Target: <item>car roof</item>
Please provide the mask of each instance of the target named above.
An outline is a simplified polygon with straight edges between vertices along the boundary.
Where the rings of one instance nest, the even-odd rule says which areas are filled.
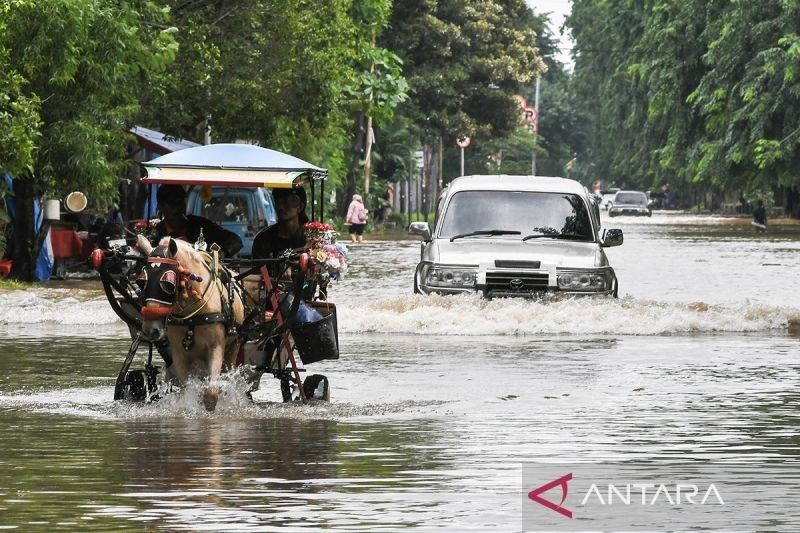
[[[478,190],[516,191],[535,192],[573,193],[583,196],[587,194],[585,187],[575,180],[555,177],[502,175],[474,175],[456,178],[447,187],[449,195],[459,191]]]
[[[630,194],[628,193],[646,195],[646,193],[641,191],[629,190],[621,190],[616,193],[617,194]]]

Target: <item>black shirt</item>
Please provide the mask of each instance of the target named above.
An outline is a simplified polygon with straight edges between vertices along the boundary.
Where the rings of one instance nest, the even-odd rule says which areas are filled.
[[[214,242],[220,247],[227,257],[231,257],[237,253],[243,246],[242,242],[239,236],[232,232],[225,229],[211,221],[202,217],[191,215],[187,215],[185,235],[178,235],[173,231],[168,233],[166,222],[162,220],[156,227],[157,241],[166,236],[183,239],[193,244],[197,239],[202,229],[205,242],[210,247]]]
[[[278,226],[274,225],[258,233],[254,240],[252,250],[253,259],[275,258],[280,256],[285,250],[304,247],[307,240],[301,227],[289,237],[283,237],[278,234]]]

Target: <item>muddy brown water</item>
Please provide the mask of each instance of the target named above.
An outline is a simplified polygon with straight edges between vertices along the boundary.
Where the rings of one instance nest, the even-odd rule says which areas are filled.
[[[331,378],[332,403],[307,406],[279,404],[278,382],[265,377],[254,405],[245,398],[235,377],[226,385],[217,413],[203,411],[197,385],[152,406],[113,403],[113,382],[128,345],[127,330],[118,323],[91,280],[0,294],[0,526],[25,530],[241,530],[304,529],[379,530],[413,526],[427,529],[512,531],[521,529],[521,464],[528,461],[759,460],[792,464],[798,456],[799,310],[795,285],[800,277],[800,226],[774,224],[766,235],[755,235],[747,221],[657,214],[648,220],[604,219],[606,226],[624,228],[625,245],[607,251],[620,279],[620,299],[537,302],[412,296],[412,272],[420,251],[417,241],[369,241],[350,250],[350,273],[330,294],[339,307],[341,358],[308,367]]]

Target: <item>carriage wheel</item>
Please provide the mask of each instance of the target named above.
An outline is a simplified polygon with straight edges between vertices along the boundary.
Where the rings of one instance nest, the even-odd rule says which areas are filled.
[[[326,376],[314,374],[307,377],[303,382],[304,390],[307,398],[315,400],[330,401],[330,390],[328,378]]]
[[[281,378],[280,383],[282,398],[284,403],[290,402],[292,399],[292,395],[291,386],[290,382],[288,378],[284,377],[285,378]]]

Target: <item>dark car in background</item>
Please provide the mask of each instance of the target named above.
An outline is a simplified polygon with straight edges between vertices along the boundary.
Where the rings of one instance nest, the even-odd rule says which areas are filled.
[[[212,187],[210,200],[205,201],[201,196],[202,188],[196,187],[190,191],[187,203],[187,214],[204,217],[235,233],[242,239],[243,247],[239,253],[240,257],[250,257],[252,253],[252,246],[255,235],[260,231],[276,223],[277,217],[273,199],[269,190],[262,188]]]
[[[652,214],[649,204],[649,200],[647,196],[644,192],[636,191],[618,191],[615,196],[612,204],[608,210],[609,217],[622,216],[651,216]]]

